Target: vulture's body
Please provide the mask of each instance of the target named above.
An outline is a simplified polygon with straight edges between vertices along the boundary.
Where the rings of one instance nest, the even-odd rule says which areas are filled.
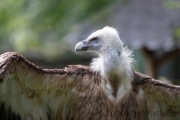
[[[29,120],[73,120],[141,120],[178,120],[180,116],[180,87],[159,81],[145,75],[133,71],[132,66],[133,60],[131,57],[131,52],[127,49],[124,48],[116,30],[110,27],[106,27],[93,33],[85,40],[77,44],[75,48],[76,51],[89,51],[99,53],[99,58],[94,59],[89,67],[80,65],[70,66],[64,69],[42,69],[31,63],[18,53],[14,52],[8,52],[0,55],[0,118],[4,120],[16,119]]]

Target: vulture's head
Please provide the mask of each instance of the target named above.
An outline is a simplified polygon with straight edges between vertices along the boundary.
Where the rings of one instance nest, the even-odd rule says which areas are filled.
[[[111,52],[116,52],[120,55],[122,52],[123,48],[123,44],[120,39],[118,34],[117,30],[112,27],[105,27],[102,29],[98,30],[94,32],[90,35],[85,40],[81,41],[80,42],[76,44],[75,49],[76,52],[82,51],[89,52],[94,52],[99,54],[100,55],[105,54]]]

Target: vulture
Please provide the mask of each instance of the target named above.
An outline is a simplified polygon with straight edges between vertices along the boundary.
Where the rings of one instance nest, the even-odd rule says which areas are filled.
[[[77,65],[70,65],[62,69],[43,69],[30,62],[23,56],[16,52],[7,52],[0,55],[0,119],[3,120],[79,120],[180,120],[180,86],[170,84],[154,79],[153,78],[135,71],[133,68],[134,61],[132,57],[132,51],[125,47],[120,39],[118,31],[112,27],[107,26],[94,32],[84,40],[76,44],[75,49],[76,52],[93,52],[98,54],[98,57],[93,59],[89,66]]]

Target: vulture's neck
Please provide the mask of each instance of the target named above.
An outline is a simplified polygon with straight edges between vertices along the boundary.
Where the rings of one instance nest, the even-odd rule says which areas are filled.
[[[99,72],[103,78],[101,85],[106,92],[110,98],[115,99],[121,98],[127,91],[131,89],[132,72],[133,74],[132,67],[133,60],[131,57],[131,51],[127,50],[129,49],[124,49],[122,53],[120,55],[120,52],[116,51],[110,51],[103,54],[98,58],[94,59],[92,63],[91,64],[91,68],[94,70]]]

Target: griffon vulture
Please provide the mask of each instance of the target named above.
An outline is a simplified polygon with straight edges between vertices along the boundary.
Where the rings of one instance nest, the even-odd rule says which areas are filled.
[[[133,61],[132,54],[123,44],[120,39],[117,30],[111,27],[104,27],[104,28],[93,33],[86,39],[78,43],[75,47],[76,52],[82,51],[98,53],[99,57],[92,60],[91,66],[71,65],[63,69],[43,69],[30,62],[17,52],[8,52],[0,55],[0,116],[2,120],[20,119],[25,120],[73,120],[149,120],[176,120],[180,119],[180,87],[163,82],[134,71],[132,67]]]

